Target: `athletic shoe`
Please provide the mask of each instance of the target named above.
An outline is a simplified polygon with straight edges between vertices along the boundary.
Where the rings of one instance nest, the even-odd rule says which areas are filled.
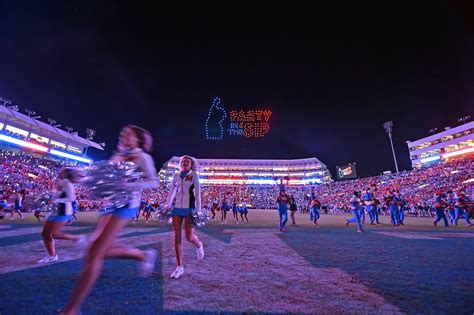
[[[204,253],[203,244],[201,241],[199,248],[196,249],[197,258],[198,260],[202,260],[204,257]]]
[[[157,251],[153,249],[149,249],[151,250],[145,250],[145,256],[144,260],[140,263],[140,276],[144,278],[147,277],[151,276],[154,270],[156,258],[157,256]]]
[[[55,256],[46,256],[46,257],[42,259],[37,261],[37,263],[46,263],[58,261],[59,259],[57,255],[53,255]]]
[[[358,229],[357,232],[360,233],[365,233],[365,231],[363,230]]]
[[[181,266],[177,266],[175,270],[171,275],[171,278],[177,279],[182,275],[184,274],[184,268]]]
[[[469,227],[473,225],[474,224],[467,224],[466,227]]]

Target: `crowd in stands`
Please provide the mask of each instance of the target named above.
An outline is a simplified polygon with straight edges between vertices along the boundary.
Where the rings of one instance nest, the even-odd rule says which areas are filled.
[[[433,197],[437,192],[451,190],[455,192],[464,191],[468,196],[473,193],[474,183],[474,157],[442,163],[418,170],[404,171],[398,174],[390,174],[343,181],[336,181],[328,184],[311,187],[286,185],[286,189],[289,194],[293,195],[300,210],[305,212],[311,193],[322,203],[322,212],[335,214],[349,212],[349,200],[354,191],[364,191],[370,187],[374,192],[375,197],[381,200],[392,190],[398,190],[403,198],[407,201],[407,211],[414,213],[430,213]],[[25,188],[30,197],[53,189],[59,170],[65,166],[64,162],[50,160],[24,153],[16,153],[8,151],[0,150],[0,191],[8,195]],[[276,209],[276,197],[280,189],[278,185],[272,186],[203,186],[201,190],[202,205],[207,208],[211,207],[212,203],[220,203],[224,198],[231,203],[244,204],[251,208],[264,209]],[[165,183],[161,183],[154,189],[149,189],[143,192],[143,201],[157,206],[165,204],[168,192],[168,187]],[[79,185],[76,189],[76,193],[80,211],[96,211],[102,207],[102,200],[90,200],[86,190]],[[382,202],[382,211],[384,206]]]

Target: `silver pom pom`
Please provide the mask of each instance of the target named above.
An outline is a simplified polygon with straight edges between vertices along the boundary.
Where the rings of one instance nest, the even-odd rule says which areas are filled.
[[[31,208],[38,211],[45,212],[52,212],[56,209],[56,205],[53,201],[53,194],[48,192],[47,193],[43,193],[39,195],[34,196],[31,204]]]
[[[192,212],[190,219],[190,222],[192,226],[197,227],[203,227],[206,223],[210,221],[210,218],[209,211],[202,209],[198,210],[194,209]]]
[[[142,173],[134,163],[128,162],[114,163],[106,161],[100,161],[93,164],[86,169],[86,177],[82,180],[81,184],[87,188],[92,198],[99,199],[105,199],[110,205],[118,208],[126,206],[128,204],[134,193],[140,191],[137,187],[131,184],[139,181],[142,175]]]
[[[157,210],[156,219],[162,222],[168,222],[168,224],[172,224],[172,208],[163,207]]]

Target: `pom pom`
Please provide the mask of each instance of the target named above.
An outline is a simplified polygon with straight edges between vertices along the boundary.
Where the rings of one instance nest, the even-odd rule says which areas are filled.
[[[123,207],[127,205],[135,193],[138,193],[140,190],[137,186],[133,184],[138,182],[142,176],[142,173],[134,163],[130,162],[113,163],[106,161],[100,161],[93,164],[86,169],[86,177],[82,180],[81,184],[87,188],[92,198],[99,199],[105,199],[108,205],[118,208]]]

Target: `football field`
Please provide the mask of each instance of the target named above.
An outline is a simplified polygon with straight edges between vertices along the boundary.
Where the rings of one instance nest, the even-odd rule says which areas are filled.
[[[312,226],[308,214],[297,214],[296,225],[292,227],[290,219],[287,233],[278,230],[278,215],[276,210],[250,210],[248,223],[235,224],[230,211],[226,225],[216,221],[196,230],[204,245],[206,258],[198,262],[193,245],[183,239],[185,272],[180,279],[171,279],[170,275],[176,266],[173,245],[173,236],[170,225],[156,222],[129,224],[120,235],[122,243],[142,248],[154,248],[159,252],[153,276],[145,279],[138,277],[137,262],[126,260],[110,260],[106,262],[100,278],[84,305],[82,314],[136,314],[187,313],[306,313],[329,314],[472,314],[474,310],[474,228],[465,227],[462,221],[459,226],[446,228],[442,226],[434,227],[430,218],[406,217],[405,226],[394,227],[389,224],[389,217],[381,215],[381,225],[364,225],[366,233],[356,233],[355,225],[345,226],[346,215],[322,215],[318,226]],[[42,224],[36,223],[31,214],[26,214],[25,221],[0,219],[0,291],[2,295],[0,314],[53,314],[66,303],[80,270],[84,253],[71,242],[58,240],[55,244],[60,261],[44,265],[35,262],[47,255],[40,235]],[[91,234],[99,214],[80,212],[78,222],[64,229],[74,234]]]

